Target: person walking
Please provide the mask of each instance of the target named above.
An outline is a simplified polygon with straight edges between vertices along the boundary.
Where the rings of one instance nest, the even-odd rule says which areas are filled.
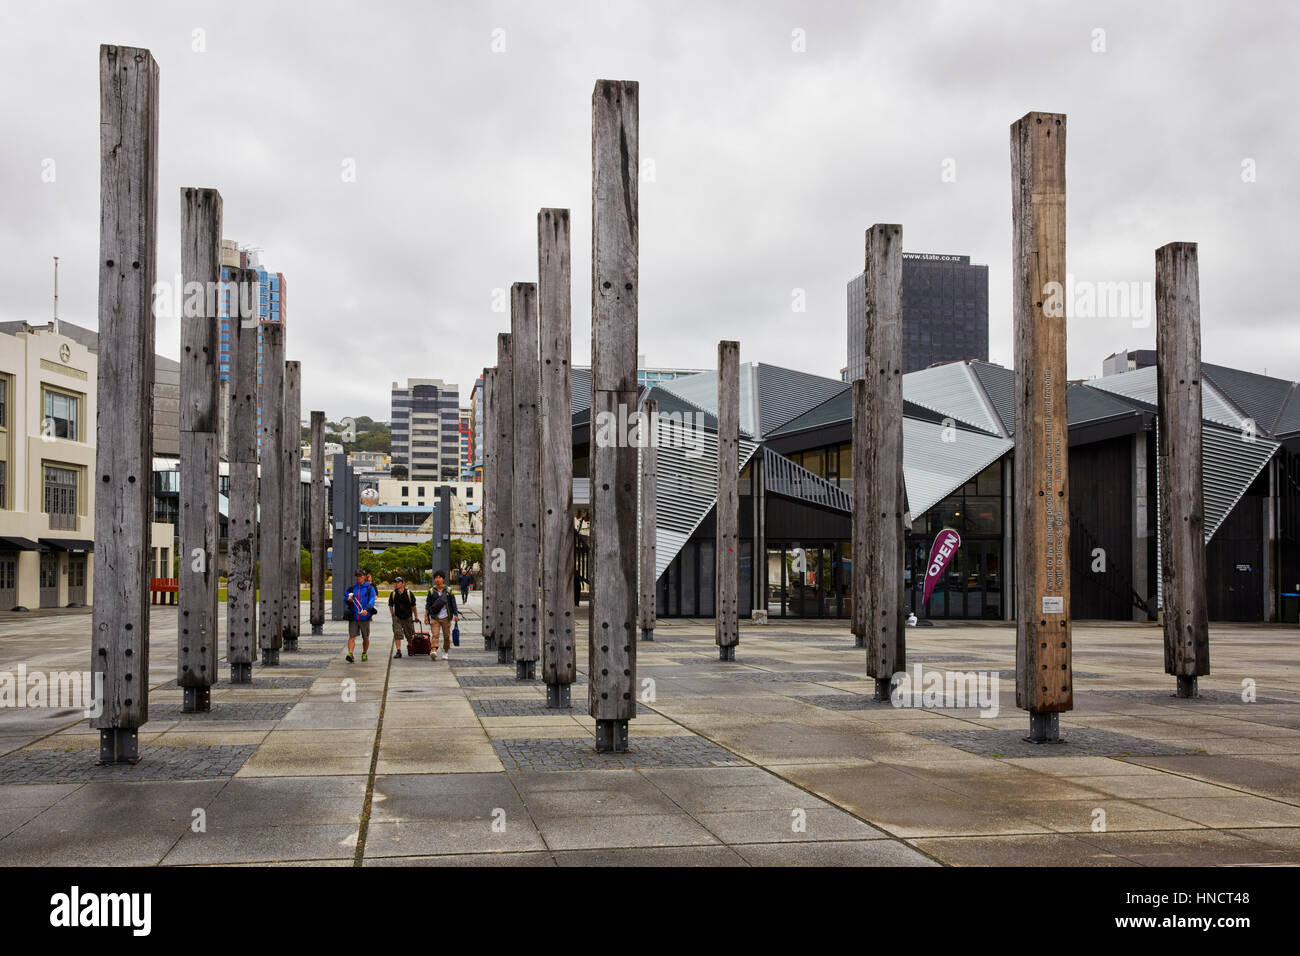
[[[437,660],[438,654],[439,632],[441,632],[444,658],[449,658],[451,646],[451,632],[453,621],[459,621],[459,612],[454,595],[447,587],[444,573],[440,570],[435,572],[433,589],[427,595],[425,609],[425,623],[431,627],[432,649],[432,659]]]
[[[389,598],[388,602],[392,619],[393,637],[395,648],[394,659],[402,658],[402,642],[404,638],[409,643],[414,637],[414,628],[416,608],[416,596],[406,588],[404,578],[398,575],[395,579],[395,587]]]
[[[360,635],[363,641],[361,660],[366,662],[370,640],[370,623],[374,616],[376,595],[375,588],[366,582],[366,576],[359,568],[355,573],[355,583],[347,589],[345,596],[345,604],[348,622],[348,652],[345,659],[349,663],[354,663],[355,638]]]
[[[462,603],[467,603],[469,591],[474,581],[472,574],[466,569],[462,569],[459,579],[459,583],[461,591],[461,599]]]

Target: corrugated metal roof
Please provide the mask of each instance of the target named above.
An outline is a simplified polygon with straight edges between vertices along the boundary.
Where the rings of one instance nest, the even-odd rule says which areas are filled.
[[[1202,363],[1202,374],[1240,410],[1256,423],[1256,431],[1261,434],[1272,434],[1280,413],[1295,388],[1294,382],[1218,365]]]
[[[707,371],[695,375],[685,376],[659,383],[655,387],[656,392],[670,394],[696,408],[704,411],[711,416],[716,416],[718,383],[716,371]],[[742,435],[753,437],[756,429],[753,375],[753,363],[744,363],[739,368],[739,428]]]
[[[1300,386],[1293,392],[1280,413],[1278,420],[1275,424],[1273,433],[1277,437],[1288,437],[1295,433],[1300,432]]]
[[[903,422],[904,438],[904,474],[909,513],[919,516],[1014,447],[1014,440],[967,431],[950,431],[940,424],[919,421],[905,417]]]
[[[1205,538],[1208,543],[1223,521],[1240,500],[1279,447],[1277,442],[1257,436],[1253,441],[1244,440],[1241,430],[1202,425],[1203,499],[1205,522]]]
[[[1070,386],[1067,392],[1068,415],[1070,427],[1086,425],[1114,418],[1141,414],[1138,408],[1105,391],[1096,389],[1086,384],[1076,384]]]
[[[590,368],[578,367],[572,367],[570,376],[571,400],[571,413],[576,414],[584,411],[589,412],[591,403],[592,380]]]
[[[989,362],[971,361],[968,366],[983,387],[1003,425],[1006,434],[1013,434],[1015,425],[1015,371]]]
[[[759,391],[760,423],[760,434],[767,435],[846,390],[851,391],[851,387],[846,383],[838,380],[764,363],[756,365]]]
[[[1089,381],[1088,386],[1132,399],[1154,408],[1158,407],[1157,370],[1155,366],[1149,367]],[[1202,418],[1207,421],[1239,429],[1243,422],[1241,417],[1223,398],[1212,385],[1208,385],[1203,375],[1202,382]]]
[[[764,445],[763,474],[763,491],[848,513],[852,512],[852,496],[838,485],[806,469]]]
[[[997,419],[977,379],[968,372],[965,363],[956,362],[915,371],[903,376],[903,395],[906,400],[994,435],[1001,436],[1001,421]]]

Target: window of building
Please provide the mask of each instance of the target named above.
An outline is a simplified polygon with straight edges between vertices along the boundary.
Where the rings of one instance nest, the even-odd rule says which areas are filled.
[[[51,530],[77,530],[77,507],[78,477],[76,469],[46,464],[44,468],[44,510],[49,516]]]
[[[42,434],[79,442],[79,430],[78,426],[80,407],[80,397],[49,388],[44,388],[44,420]]]

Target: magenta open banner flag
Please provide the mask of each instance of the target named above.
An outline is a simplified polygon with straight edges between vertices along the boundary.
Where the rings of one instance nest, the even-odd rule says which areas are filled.
[[[961,544],[961,536],[953,529],[944,529],[934,540],[930,553],[924,585],[922,608],[927,605],[933,590]]]

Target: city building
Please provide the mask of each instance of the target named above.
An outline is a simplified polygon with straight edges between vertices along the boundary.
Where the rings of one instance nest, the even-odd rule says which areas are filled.
[[[485,404],[483,390],[483,376],[479,374],[471,391],[470,406],[470,468],[473,474],[473,480],[482,481],[482,463]]]
[[[969,256],[911,253],[903,253],[902,269],[903,372],[907,373],[950,361],[975,360],[988,361],[989,352],[988,299],[988,265],[972,264]],[[846,382],[862,377],[865,363],[865,276],[864,272],[849,281],[847,290],[848,346],[848,363],[843,377]]]
[[[87,606],[93,601],[95,484],[91,479],[95,466],[96,431],[97,335],[62,322],[58,334],[49,326],[25,326],[13,333],[0,331],[0,610]],[[165,566],[172,546],[172,529],[155,523],[151,528],[155,568]],[[66,332],[76,330],[76,339]]]
[[[468,407],[463,407],[458,410],[459,446],[459,478],[463,481],[475,481],[475,476],[472,442],[472,410]]]
[[[233,240],[222,240],[222,281],[229,282],[231,268],[251,269],[256,275],[257,284],[255,307],[259,327],[257,354],[257,380],[259,387],[258,424],[260,429],[262,413],[260,390],[262,382],[263,347],[260,326],[268,323],[287,324],[287,284],[283,273],[268,271],[261,263],[257,250],[243,249]],[[223,292],[220,313],[220,355],[219,370],[221,382],[229,382],[231,366],[230,304],[231,290],[228,286]],[[258,445],[261,441],[259,429]]]
[[[1103,376],[1117,375],[1126,372],[1155,366],[1157,361],[1155,350],[1151,349],[1124,351],[1114,353],[1103,360]]]
[[[392,466],[406,469],[407,477],[413,480],[438,481],[455,481],[461,477],[461,437],[459,387],[439,379],[408,379],[405,387],[392,382],[391,415],[391,444]]]
[[[1016,533],[1011,520],[1014,482],[1014,371],[982,360],[927,367],[904,376],[903,460],[909,523],[903,573],[907,607],[921,618],[1009,620],[1014,615]],[[741,367],[739,548],[735,561],[743,614],[759,608],[774,617],[850,617],[851,611],[852,424],[851,387],[846,382],[752,362]],[[1297,621],[1300,610],[1300,383],[1202,363],[1204,511],[1207,558],[1206,592],[1211,621]],[[1161,606],[1156,453],[1156,368],[1148,367],[1069,386],[1071,611],[1075,619],[1152,620]],[[662,383],[642,394],[657,399],[661,417],[678,416],[658,448],[659,499],[656,510],[658,615],[708,618],[714,613],[715,575],[716,373]],[[575,503],[581,528],[589,502],[590,397],[577,387],[573,396]],[[931,544],[943,529],[957,529],[963,541],[941,582],[924,606],[920,587]],[[588,543],[580,532],[575,559],[583,585]]]

